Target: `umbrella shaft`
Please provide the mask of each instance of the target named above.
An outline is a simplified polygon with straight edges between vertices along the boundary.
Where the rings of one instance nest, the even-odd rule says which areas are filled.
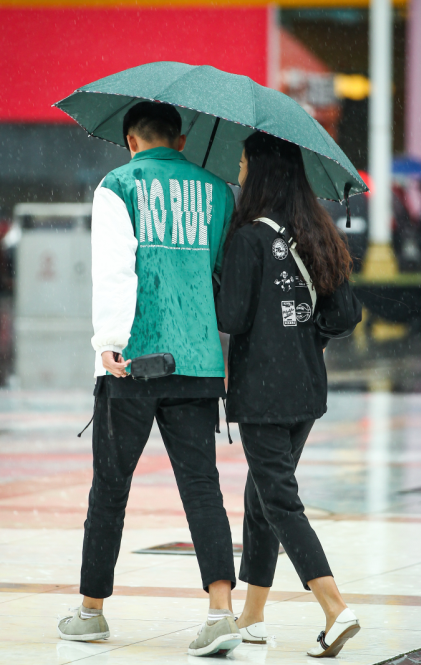
[[[211,134],[209,144],[202,164],[202,168],[205,168],[214,140],[218,127],[220,120],[219,116],[217,119],[216,117],[216,121]]]

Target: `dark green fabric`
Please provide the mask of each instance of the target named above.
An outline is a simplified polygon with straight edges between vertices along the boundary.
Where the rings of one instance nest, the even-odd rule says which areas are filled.
[[[300,105],[289,97],[275,90],[259,85],[249,78],[228,73],[209,66],[195,66],[172,62],[156,62],[126,70],[82,87],[56,105],[79,123],[89,134],[123,146],[123,118],[128,109],[141,100],[155,100],[176,105],[183,119],[183,132],[188,134],[185,156],[192,162],[202,165],[216,119],[221,118],[206,166],[208,170],[229,182],[237,183],[238,164],[242,149],[242,141],[256,129],[264,131],[297,144],[301,147],[308,178],[317,197],[342,201],[346,183],[351,184],[350,195],[368,191],[366,186],[349,160],[332,138]]]
[[[102,186],[111,190],[125,202],[139,244],[136,256],[136,270],[138,281],[136,312],[128,345],[123,352],[125,360],[152,353],[171,352],[176,360],[176,374],[200,377],[224,377],[225,371],[214,306],[212,272],[220,272],[223,253],[223,244],[234,206],[234,196],[224,181],[191,163],[178,151],[160,147],[136,154],[129,163],[112,171],[102,182]],[[149,227],[146,217],[142,223],[139,200],[139,190],[147,195],[146,206],[150,210]],[[175,213],[174,190],[177,182],[181,218]],[[152,197],[152,190],[160,194]]]

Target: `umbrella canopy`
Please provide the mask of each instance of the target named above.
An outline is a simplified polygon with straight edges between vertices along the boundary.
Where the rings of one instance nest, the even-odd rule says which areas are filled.
[[[77,121],[90,135],[124,146],[123,117],[130,107],[142,100],[166,102],[176,106],[181,115],[183,123],[182,131],[188,136],[184,153],[187,159],[206,168],[228,182],[237,183],[242,143],[255,130],[263,131],[296,144],[300,146],[309,181],[317,197],[340,201],[349,195],[365,192],[367,188],[350,161],[326,131],[296,102],[284,94],[257,84],[248,77],[231,74],[209,66],[196,66],[173,62],[155,62],[123,71],[82,87],[55,105]]]

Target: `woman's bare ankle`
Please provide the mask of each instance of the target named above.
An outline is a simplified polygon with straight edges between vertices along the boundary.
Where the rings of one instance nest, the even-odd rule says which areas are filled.
[[[243,612],[237,620],[237,624],[238,628],[243,628],[247,627],[256,623],[264,622],[264,615],[253,614],[245,613]]]
[[[341,603],[334,607],[330,608],[330,612],[326,614],[326,625],[325,632],[328,633],[328,632],[335,622],[337,618],[347,606],[346,606],[344,602],[343,604]]]
[[[341,595],[332,576],[331,575],[312,579],[313,580],[308,581],[308,585],[322,608],[326,618],[326,627],[325,632],[327,633],[333,625],[337,618],[347,607],[341,596]]]

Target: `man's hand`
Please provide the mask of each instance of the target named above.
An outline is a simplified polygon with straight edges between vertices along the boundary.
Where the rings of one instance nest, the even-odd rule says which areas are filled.
[[[114,376],[118,378],[129,376],[126,371],[126,367],[131,363],[131,360],[124,361],[124,360],[121,354],[116,354],[112,351],[104,351],[102,354],[102,359],[103,367]],[[114,360],[116,356],[117,360]]]

